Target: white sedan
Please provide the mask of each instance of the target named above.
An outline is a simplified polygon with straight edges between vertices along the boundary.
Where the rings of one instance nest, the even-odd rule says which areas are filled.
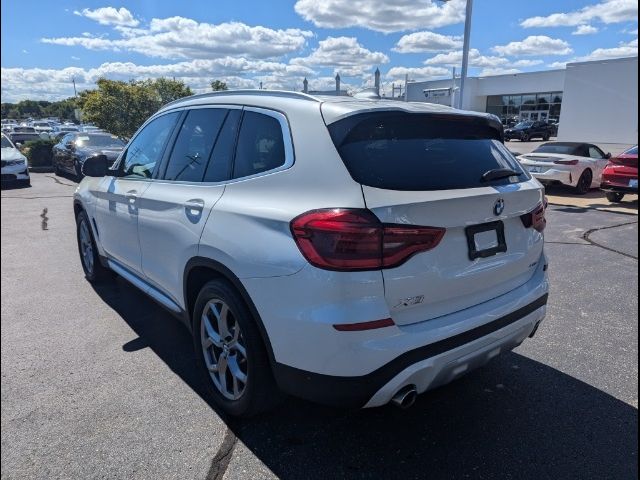
[[[538,180],[544,184],[560,183],[566,185],[573,186],[577,194],[587,194],[590,189],[600,187],[602,173],[611,155],[610,153],[605,154],[600,148],[593,144],[568,142],[549,142],[541,145],[529,154],[520,155],[517,160]]]
[[[3,133],[1,136],[1,179],[3,183],[15,182],[27,185],[30,185],[30,179],[27,160],[25,157]]]

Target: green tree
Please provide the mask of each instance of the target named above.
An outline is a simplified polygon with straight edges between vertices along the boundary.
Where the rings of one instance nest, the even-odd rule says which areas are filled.
[[[225,82],[218,80],[212,80],[210,84],[213,91],[221,91],[228,90],[228,86],[227,86],[226,82]]]
[[[149,87],[156,91],[161,105],[168,103],[183,97],[193,95],[192,90],[183,82],[165,78],[159,78],[153,81],[149,81]]]
[[[162,78],[155,80],[125,82],[103,79],[97,81],[97,89],[81,92],[77,103],[83,111],[83,121],[91,122],[103,129],[122,138],[130,138],[145,120],[166,103],[191,94],[191,89],[182,82]]]

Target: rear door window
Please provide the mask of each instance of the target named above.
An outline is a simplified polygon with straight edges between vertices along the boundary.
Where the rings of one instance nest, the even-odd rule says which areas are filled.
[[[163,178],[167,180],[201,182],[210,156],[227,113],[227,109],[219,108],[205,108],[203,109],[194,109],[189,111],[179,130],[178,134],[169,158]]]
[[[204,182],[216,182],[225,181],[230,178],[235,144],[238,132],[240,118],[242,113],[240,109],[231,109],[228,112],[223,125],[221,129],[210,157],[209,162],[204,175]]]
[[[234,179],[254,175],[277,168],[285,164],[285,150],[283,133],[279,120],[273,116],[251,111],[245,111],[243,116],[237,143],[233,174]]]
[[[400,112],[377,112],[350,116],[329,125],[330,134],[341,157],[354,180],[365,185],[383,189],[411,191],[461,189],[521,182],[530,178],[515,158],[503,145],[499,128],[480,118],[454,115],[416,114]],[[511,169],[519,174],[485,183],[481,180],[484,173],[496,169]]]

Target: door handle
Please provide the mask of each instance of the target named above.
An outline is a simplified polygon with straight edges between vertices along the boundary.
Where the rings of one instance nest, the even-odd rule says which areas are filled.
[[[184,203],[184,207],[188,214],[195,215],[199,215],[204,208],[204,200],[198,198],[194,198],[185,202]]]
[[[137,200],[138,197],[137,192],[136,190],[131,190],[126,192],[125,196],[127,199],[129,204],[135,204]]]
[[[205,202],[201,199],[192,199],[185,202],[184,207],[189,210],[199,210],[199,211],[203,210]]]

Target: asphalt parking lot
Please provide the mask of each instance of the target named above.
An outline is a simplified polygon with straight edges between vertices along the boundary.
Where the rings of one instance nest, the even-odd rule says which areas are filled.
[[[621,212],[603,211],[589,205],[553,204],[549,208],[546,238],[552,284],[547,319],[533,339],[457,382],[421,396],[411,409],[404,411],[389,407],[359,411],[334,410],[290,398],[275,412],[245,422],[222,418],[201,395],[203,389],[195,370],[189,334],[169,315],[123,280],[95,289],[84,280],[77,252],[71,197],[76,183],[50,174],[33,174],[32,188],[3,190],[1,203],[2,269],[1,372],[2,478],[176,478],[185,479],[286,478],[511,478],[515,479],[598,478],[632,479],[638,477],[637,433],[638,419],[638,233],[636,196]]]

